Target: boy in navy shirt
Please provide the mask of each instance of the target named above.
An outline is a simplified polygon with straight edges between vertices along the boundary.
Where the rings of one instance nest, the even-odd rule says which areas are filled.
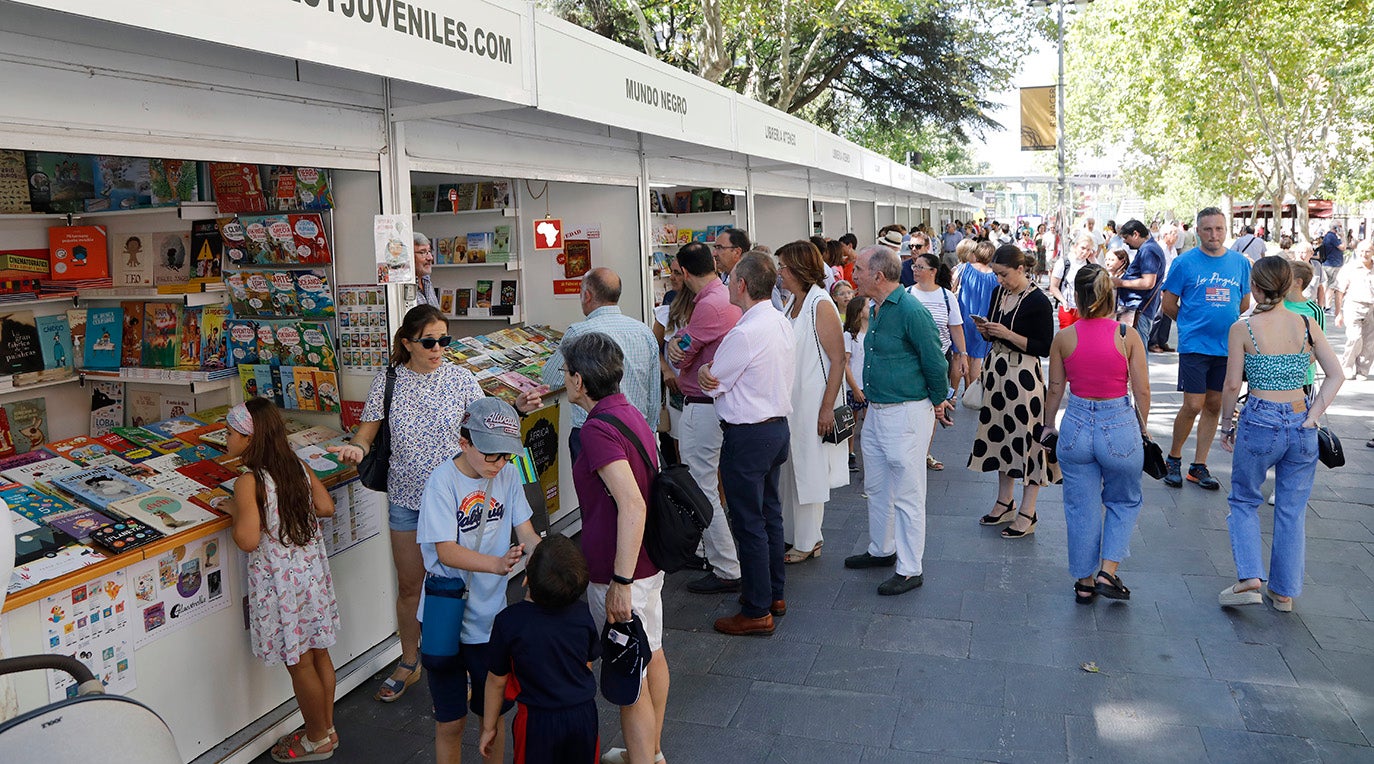
[[[590,664],[601,656],[601,642],[586,603],[580,600],[588,585],[588,566],[578,547],[564,536],[551,536],[537,546],[527,565],[528,596],[525,601],[510,606],[496,616],[488,649],[489,671],[481,743],[482,755],[488,755],[498,734],[499,711],[510,672],[516,676],[518,711],[513,724],[514,764],[587,763],[600,759],[596,697],[597,685]]]

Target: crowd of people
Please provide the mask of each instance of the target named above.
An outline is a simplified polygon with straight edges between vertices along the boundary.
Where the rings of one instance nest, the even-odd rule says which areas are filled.
[[[541,393],[524,393],[514,406],[484,395],[471,372],[444,360],[448,322],[426,299],[407,313],[395,336],[391,366],[373,380],[358,431],[337,453],[353,465],[366,459],[385,423],[392,447],[387,492],[402,657],[375,697],[391,703],[424,675],[433,699],[437,761],[459,762],[468,711],[481,718],[481,753],[494,762],[503,755],[502,713],[518,705],[513,735],[518,761],[664,762],[661,737],[671,678],[663,643],[663,579],[644,543],[656,475],[663,464],[681,462],[712,512],[689,593],[738,596],[738,612],[714,621],[715,631],[732,636],[772,634],[787,613],[786,568],[821,556],[826,503],[860,471],[870,520],[867,549],[844,560],[846,569],[892,568],[876,594],[896,597],[923,586],[928,472],[945,468],[931,451],[940,426],[950,426],[958,403],[977,412],[976,434],[966,449],[969,470],[998,473],[997,491],[980,522],[1014,543],[1036,533],[1040,490],[1062,482],[1072,595],[1079,604],[1131,598],[1120,571],[1141,504],[1147,452],[1161,452],[1166,485],[1219,489],[1206,464],[1217,432],[1233,460],[1228,505],[1237,581],[1217,595],[1222,607],[1269,602],[1288,612],[1302,591],[1305,510],[1318,459],[1317,423],[1347,378],[1370,372],[1373,243],[1362,240],[1334,280],[1318,269],[1333,262],[1302,247],[1278,256],[1232,249],[1222,211],[1208,207],[1188,226],[1148,227],[1136,219],[1100,232],[1089,218],[1059,255],[1051,232],[949,223],[942,234],[887,225],[867,247],[852,236],[795,240],[772,251],[736,228],[682,247],[669,265],[671,288],[648,326],[620,312],[620,275],[599,267],[582,279],[582,321],[572,324],[542,373],[545,384],[566,389],[573,424],[568,440],[582,521],[579,543],[537,536],[512,455],[521,452],[519,417],[542,406]],[[340,624],[315,518],[333,511],[326,491],[288,455],[280,414],[259,399],[229,412],[230,447],[250,467],[235,491],[234,539],[249,555],[254,654],[288,667],[306,723],[272,749],[278,762],[328,759],[342,744],[333,724],[333,668],[327,651]],[[1184,396],[1165,451],[1151,441],[1148,354],[1167,351],[1176,324],[1178,388]],[[595,696],[598,691],[619,708],[625,747],[600,753]],[[1265,570],[1258,512],[1268,471],[1275,470],[1273,550]],[[1343,358],[1325,340],[1325,296],[1352,339]],[[507,575],[525,561],[527,601],[507,605]],[[1196,428],[1195,449],[1185,475],[1181,453]]]

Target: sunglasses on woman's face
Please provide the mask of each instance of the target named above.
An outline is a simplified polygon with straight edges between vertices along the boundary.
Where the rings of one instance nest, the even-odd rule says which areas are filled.
[[[451,343],[453,339],[450,335],[445,335],[439,338],[427,337],[411,340],[411,342],[421,345],[426,350],[432,349],[437,345],[440,347],[448,347]]]

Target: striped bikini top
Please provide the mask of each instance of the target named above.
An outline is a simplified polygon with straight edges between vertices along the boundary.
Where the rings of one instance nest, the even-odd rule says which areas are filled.
[[[1278,391],[1292,390],[1303,387],[1306,382],[1306,374],[1311,361],[1310,351],[1287,354],[1263,354],[1252,331],[1249,318],[1245,318],[1245,323],[1252,342],[1257,352],[1253,354],[1245,354],[1244,361],[1246,379],[1250,387],[1257,390]],[[1306,348],[1311,348],[1310,328],[1307,317],[1303,316],[1306,332]]]

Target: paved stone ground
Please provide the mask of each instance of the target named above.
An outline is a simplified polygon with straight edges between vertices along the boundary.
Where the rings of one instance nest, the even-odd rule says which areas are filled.
[[[1210,463],[1224,490],[1172,489],[1146,478],[1144,507],[1122,575],[1134,595],[1130,602],[1075,606],[1067,570],[1061,488],[1042,491],[1038,532],[1028,539],[1007,542],[975,521],[994,501],[995,479],[962,468],[974,432],[972,412],[960,408],[955,428],[938,432],[933,451],[948,467],[930,475],[925,587],[900,597],[878,597],[875,588],[890,571],[846,571],[841,561],[866,547],[866,510],[857,485],[837,493],[826,511],[824,557],[788,569],[788,614],[770,638],[727,638],[711,631],[712,620],[737,610],[731,596],[705,597],[685,592],[691,572],[671,576],[665,590],[666,649],[673,677],[662,748],[674,762],[1177,761],[1247,762],[1374,761],[1374,449],[1365,449],[1374,382],[1347,382],[1330,419],[1347,446],[1349,465],[1335,471],[1320,467],[1307,521],[1307,583],[1291,615],[1261,605],[1222,611],[1215,594],[1235,577],[1225,520],[1230,455],[1215,447]],[[390,707],[370,700],[380,675],[340,702],[336,718],[345,746],[335,760],[343,762],[433,762],[428,696],[422,682]],[[1181,396],[1173,391],[1175,356],[1163,355],[1152,364],[1156,392],[1150,428],[1164,444]],[[602,745],[619,743],[616,712],[602,703]],[[1079,667],[1090,660],[1102,670],[1092,675]],[[472,747],[464,760],[480,761]]]

